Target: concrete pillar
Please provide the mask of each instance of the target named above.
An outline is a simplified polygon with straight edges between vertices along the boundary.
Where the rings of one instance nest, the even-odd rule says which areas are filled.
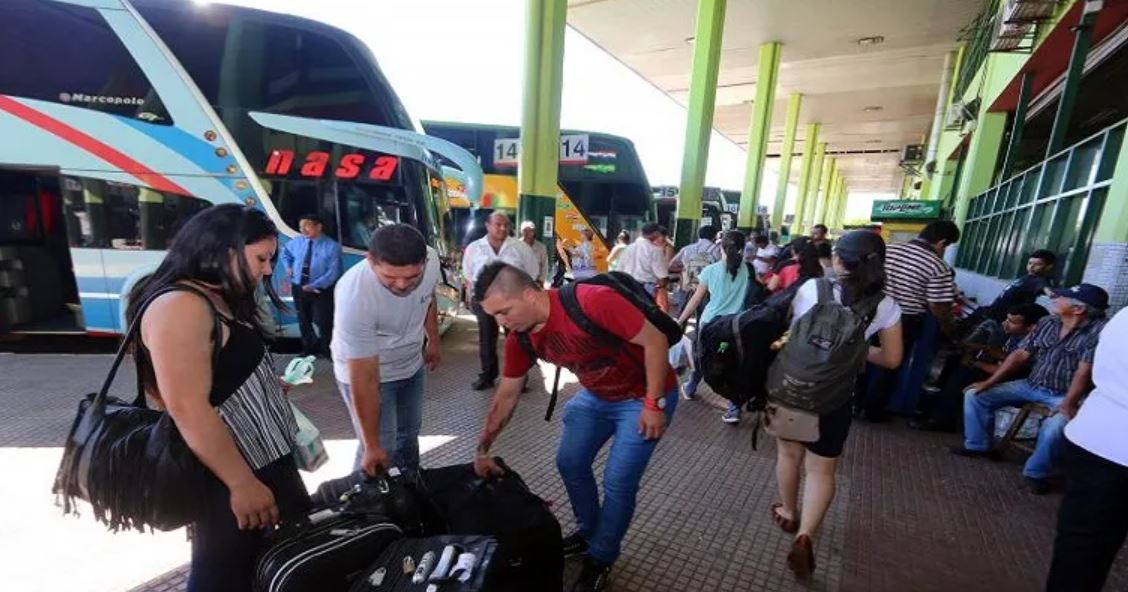
[[[827,143],[823,142],[818,145],[814,156],[807,187],[807,196],[804,200],[804,206],[800,220],[801,222],[796,233],[806,233],[813,223],[815,205],[818,200],[818,194],[823,175],[823,168],[825,159],[825,154],[827,147]]]
[[[798,93],[792,93],[789,98],[786,117],[783,143],[781,150],[779,173],[779,181],[777,187],[777,191],[771,214],[771,228],[778,230],[783,222],[785,205],[789,184],[791,166],[799,115],[801,107],[802,95]]]
[[[760,200],[760,194],[763,169],[771,123],[780,59],[781,45],[778,41],[761,44],[759,59],[759,69],[756,81],[756,94],[749,129],[745,181],[741,195],[738,219],[738,228],[746,230],[751,229],[755,221],[759,220],[757,213]]]
[[[560,144],[560,119],[564,42],[567,0],[527,0],[526,38],[524,72],[524,91],[518,176],[519,194],[517,222],[532,221],[537,227],[537,235],[545,242],[550,258],[555,251],[555,242],[549,221],[555,218]]]
[[[715,102],[715,98],[725,13],[727,0],[699,0],[698,5],[690,86],[686,135],[680,187],[676,213],[675,244],[679,248],[696,240],[696,230],[702,214],[702,196],[707,165]]]
[[[834,186],[837,179],[837,174],[836,159],[832,157],[827,157],[824,161],[822,176],[822,181],[820,190],[821,194],[816,201],[813,210],[812,226],[819,223],[826,224],[826,220],[830,204],[833,199]]]

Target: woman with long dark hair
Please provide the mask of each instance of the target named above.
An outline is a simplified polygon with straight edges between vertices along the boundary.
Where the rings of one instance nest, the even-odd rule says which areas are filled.
[[[793,260],[781,266],[779,270],[766,278],[765,282],[770,292],[774,293],[784,290],[794,284],[800,284],[809,279],[823,277],[823,268],[820,263],[818,250],[815,244],[803,237],[801,237],[792,242],[791,249]]]
[[[703,268],[698,277],[699,284],[677,320],[683,326],[707,297],[705,308],[698,322],[695,335],[699,336],[703,327],[716,317],[738,313],[743,310],[747,291],[757,279],[744,260],[745,234],[736,230],[730,230],[724,233],[721,243],[723,259]],[[689,379],[680,389],[684,399],[691,400],[696,397],[696,391],[703,377],[701,370],[695,367]],[[730,424],[739,422],[740,408],[730,403],[729,408],[722,417],[723,421]]]
[[[819,417],[819,440],[807,443],[777,438],[777,461],[776,472],[781,501],[772,507],[772,518],[781,529],[795,537],[787,560],[790,568],[801,578],[809,576],[814,567],[812,538],[819,527],[835,494],[837,461],[842,452],[851,422],[851,401],[846,401],[841,407]],[[881,367],[894,368],[900,364],[903,350],[899,307],[893,299],[882,295],[885,278],[884,268],[885,246],[880,236],[868,231],[850,231],[840,238],[834,248],[833,265],[837,276],[832,289],[834,299],[844,305],[849,306],[867,297],[881,297],[872,320],[865,330],[866,339],[878,334],[881,346],[869,346],[868,361]],[[817,281],[807,281],[798,288],[792,303],[793,322],[808,312],[818,301]],[[801,469],[806,473],[801,511],[797,503]]]
[[[266,347],[255,294],[260,285],[275,305],[282,306],[269,281],[278,247],[276,226],[260,211],[233,204],[212,207],[195,215],[177,232],[159,269],[130,292],[127,319],[141,315],[140,341],[132,348],[141,381],[149,400],[167,410],[188,446],[209,470],[192,533],[192,560],[188,583],[189,592],[251,590],[256,558],[263,543],[262,529],[306,510],[310,502],[292,456],[293,436],[297,430],[293,414],[277,379]]]

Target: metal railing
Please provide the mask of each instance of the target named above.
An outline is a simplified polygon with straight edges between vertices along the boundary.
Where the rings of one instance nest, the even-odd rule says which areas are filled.
[[[1066,286],[1081,282],[1093,235],[1109,189],[1128,123],[1123,120],[1035,165],[971,199],[956,264],[959,268],[985,275],[1008,280],[1022,275],[1027,255],[1035,249],[1048,249],[1058,255],[1057,275]]]
[[[989,55],[991,44],[996,28],[995,22],[1000,12],[1000,0],[986,0],[983,11],[977,15],[967,31],[968,42],[963,55],[955,85],[953,97],[957,99],[961,98]]]

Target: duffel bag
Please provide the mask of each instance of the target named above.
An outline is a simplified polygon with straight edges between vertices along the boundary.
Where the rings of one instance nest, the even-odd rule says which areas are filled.
[[[495,560],[497,575],[490,590],[519,592],[560,590],[562,586],[563,560],[560,525],[546,502],[530,491],[522,478],[499,458],[494,459],[506,472],[501,478],[482,479],[475,472],[471,463],[421,471],[421,479],[424,493],[445,520],[451,534],[488,535],[497,538],[498,546]]]
[[[433,585],[442,592],[480,592],[497,589],[490,583],[494,575],[494,561],[497,545],[496,539],[486,536],[453,535],[403,539],[391,544],[376,562],[354,580],[350,592],[404,592],[424,590]]]

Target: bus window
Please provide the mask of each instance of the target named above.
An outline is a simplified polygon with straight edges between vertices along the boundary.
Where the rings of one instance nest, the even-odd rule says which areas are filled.
[[[4,56],[4,67],[0,69],[0,94],[60,103],[167,125],[173,123],[148,80],[123,44],[95,9],[67,4],[34,0],[4,0],[0,5],[0,56]]]
[[[377,227],[399,223],[406,223],[418,227],[410,204],[404,199],[402,190],[388,186],[365,185],[352,183],[338,183],[337,189],[343,245],[366,251],[372,234]]]
[[[271,180],[268,185],[269,194],[283,221],[291,228],[297,230],[302,217],[311,214],[317,215],[321,220],[325,234],[338,240],[337,212],[332,181],[326,180]]]
[[[184,222],[194,214],[211,206],[210,202],[189,196],[165,193],[144,187],[92,179],[64,176],[61,180],[64,214],[71,246],[78,248],[108,248],[122,250],[164,250]]]

